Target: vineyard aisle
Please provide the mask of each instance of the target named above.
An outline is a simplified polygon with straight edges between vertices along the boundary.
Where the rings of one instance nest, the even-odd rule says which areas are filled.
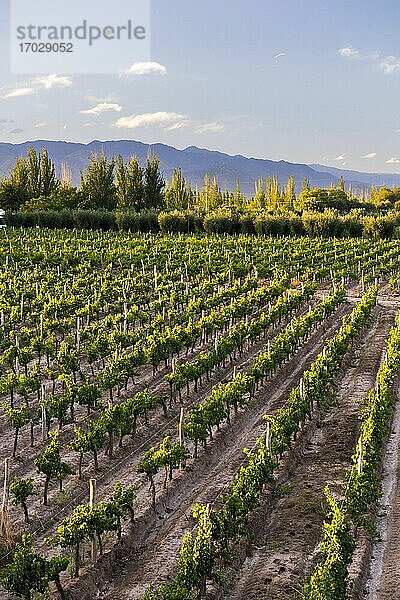
[[[115,575],[104,587],[101,597],[110,600],[137,598],[150,584],[159,579],[163,580],[176,570],[176,560],[183,535],[192,528],[191,510],[195,502],[212,502],[220,492],[226,489],[238,468],[246,461],[242,451],[243,447],[251,447],[265,431],[265,423],[261,418],[267,411],[276,410],[286,402],[290,389],[297,385],[301,376],[322,349],[326,340],[331,337],[338,326],[341,316],[350,312],[352,308],[352,303],[346,303],[320,326],[286,365],[278,371],[271,381],[256,394],[255,399],[232,423],[221,436],[217,437],[197,463],[181,478],[173,482],[168,500],[168,508],[173,512],[164,514],[164,520],[148,529],[153,530],[142,545],[132,548],[131,552],[121,557],[120,563],[113,564]],[[78,598],[84,587],[78,583],[77,588],[74,592],[74,598]]]
[[[400,501],[400,403],[397,402],[392,425],[384,457],[384,462],[382,476],[382,499],[378,507],[377,528],[380,538],[374,543],[369,576],[366,587],[365,600],[392,600],[398,597],[400,588],[400,563],[399,559],[400,537],[400,515],[399,511]],[[400,394],[400,382],[397,386],[397,399]]]
[[[247,236],[159,235],[78,230],[16,229],[8,227],[0,231],[0,459],[4,480],[0,530],[0,600],[51,598],[122,600],[170,598],[220,599],[259,598],[296,599],[320,541],[325,507],[321,492],[327,483],[336,491],[351,458],[358,427],[359,401],[373,384],[386,339],[400,301],[400,244],[396,241],[369,239],[280,238]],[[342,404],[332,403],[329,414],[321,408],[337,386]],[[393,437],[388,452],[397,453],[400,442]],[[393,470],[385,475],[385,484],[398,481]],[[384,524],[390,532],[396,517],[393,512]],[[400,492],[398,483],[388,488],[394,499]],[[226,548],[232,549],[233,563],[229,563]]]
[[[235,569],[227,578],[231,583],[222,598],[229,600],[291,600],[300,597],[303,582],[321,538],[325,511],[324,488],[328,483],[331,489],[338,489],[346,469],[351,465],[351,458],[358,434],[359,402],[373,385],[380,363],[389,329],[393,325],[396,309],[378,306],[371,325],[363,339],[362,345],[356,342],[355,348],[345,360],[340,376],[337,380],[339,404],[323,416],[304,449],[296,458],[297,464],[286,485],[282,479],[279,493],[271,506],[271,498],[264,495],[261,505],[255,512],[249,526],[251,543],[245,550],[249,556],[242,565],[238,562]]]

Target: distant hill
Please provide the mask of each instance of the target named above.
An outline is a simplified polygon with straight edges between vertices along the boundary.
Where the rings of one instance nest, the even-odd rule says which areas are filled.
[[[310,166],[315,170],[327,173],[328,172],[340,178],[342,176],[346,181],[355,180],[362,184],[369,186],[375,185],[376,186],[380,186],[385,185],[390,188],[396,187],[400,187],[400,174],[382,173],[370,173],[339,169],[334,167],[329,167],[317,164],[311,164]]]
[[[201,186],[205,173],[217,176],[221,188],[234,190],[238,178],[242,193],[249,196],[254,193],[254,182],[258,177],[277,176],[283,185],[292,174],[296,181],[299,189],[304,178],[308,178],[312,187],[328,187],[332,184],[336,186],[342,174],[347,184],[357,191],[375,184],[400,185],[400,175],[376,174],[342,170],[332,167],[249,158],[240,155],[232,156],[221,152],[202,149],[192,146],[182,150],[163,144],[147,144],[132,140],[100,141],[96,140],[86,144],[58,141],[36,140],[20,144],[0,143],[0,173],[5,175],[18,156],[25,155],[29,146],[34,146],[37,151],[45,145],[58,170],[63,162],[72,169],[74,185],[80,184],[80,171],[86,167],[91,153],[103,151],[108,156],[120,154],[126,159],[135,154],[140,163],[144,164],[149,151],[160,156],[160,164],[166,178],[171,176],[175,167],[181,167],[184,175],[193,186]]]

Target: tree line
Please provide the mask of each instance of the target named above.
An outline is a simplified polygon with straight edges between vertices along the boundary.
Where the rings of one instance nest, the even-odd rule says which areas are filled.
[[[164,192],[165,182],[159,167],[159,157],[149,154],[145,166],[141,167],[134,156],[126,163],[121,156],[108,158],[103,153],[91,155],[87,168],[80,174],[81,182],[80,188],[72,186],[70,169],[64,165],[59,179],[56,175],[55,166],[44,147],[38,154],[32,146],[28,151],[27,156],[18,158],[7,176],[0,181],[0,206],[5,210],[23,210],[27,212],[34,210],[71,210],[80,208],[91,210],[103,209],[113,210],[119,207],[129,207],[137,211],[153,208],[162,208],[164,204]]]
[[[193,188],[184,176],[180,168],[175,169],[171,178],[166,180],[160,166],[158,155],[148,155],[145,165],[141,166],[135,156],[125,161],[121,155],[109,158],[103,153],[91,155],[88,165],[80,174],[80,187],[72,186],[72,174],[69,166],[63,165],[57,177],[55,165],[44,147],[38,153],[32,146],[25,157],[19,157],[9,172],[0,182],[0,206],[3,210],[28,212],[42,210],[104,210],[129,209],[136,212],[148,210],[167,210],[190,211],[206,214],[221,210],[233,210],[245,212],[273,212],[284,213],[310,211],[322,212],[331,208],[342,214],[355,210],[366,212],[382,212],[393,208],[400,209],[400,188],[371,188],[368,197],[364,192],[359,199],[350,190],[346,190],[343,177],[336,187],[311,189],[309,180],[303,179],[301,191],[296,193],[296,180],[291,175],[284,186],[275,175],[257,179],[254,185],[254,194],[249,198],[242,194],[238,180],[234,191],[223,191],[216,177],[206,173],[202,186]]]

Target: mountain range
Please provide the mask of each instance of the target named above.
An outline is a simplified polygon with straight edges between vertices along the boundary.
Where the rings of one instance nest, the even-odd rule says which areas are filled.
[[[224,153],[191,146],[182,150],[163,144],[146,144],[138,141],[128,140],[102,141],[94,140],[88,144],[60,141],[35,140],[17,144],[0,142],[0,174],[5,175],[13,165],[17,157],[26,155],[28,148],[32,145],[38,152],[44,145],[59,171],[63,163],[69,166],[72,172],[73,185],[78,185],[80,181],[80,171],[84,170],[92,153],[104,151],[107,156],[120,155],[127,160],[133,155],[137,156],[139,163],[144,164],[149,152],[159,155],[161,168],[166,178],[170,178],[175,167],[181,167],[183,174],[192,185],[201,187],[205,174],[209,173],[217,177],[221,189],[235,190],[237,179],[240,183],[240,190],[249,197],[254,193],[254,181],[269,176],[277,176],[283,185],[290,176],[294,176],[298,190],[304,177],[309,180],[311,187],[327,187],[337,185],[342,175],[347,186],[351,187],[354,192],[360,192],[374,185],[379,186],[385,184],[389,187],[400,186],[400,174],[369,173],[347,170],[316,164],[306,164],[250,158],[239,155],[232,156]]]

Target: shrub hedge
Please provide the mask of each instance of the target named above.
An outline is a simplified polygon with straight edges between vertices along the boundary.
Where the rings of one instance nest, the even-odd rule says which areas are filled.
[[[400,225],[400,216],[393,212],[383,216],[366,216],[351,214],[342,216],[332,211],[318,212],[305,211],[302,215],[294,214],[282,215],[269,213],[255,214],[250,213],[242,214],[226,211],[220,211],[201,216],[191,212],[170,211],[166,212],[148,211],[137,212],[120,210],[115,212],[87,210],[80,209],[73,211],[66,210],[60,211],[6,212],[3,220],[5,225],[16,227],[42,227],[56,229],[97,229],[105,231],[124,231],[149,233],[187,233],[236,234],[240,233],[270,236],[349,237],[390,238],[399,239]]]

